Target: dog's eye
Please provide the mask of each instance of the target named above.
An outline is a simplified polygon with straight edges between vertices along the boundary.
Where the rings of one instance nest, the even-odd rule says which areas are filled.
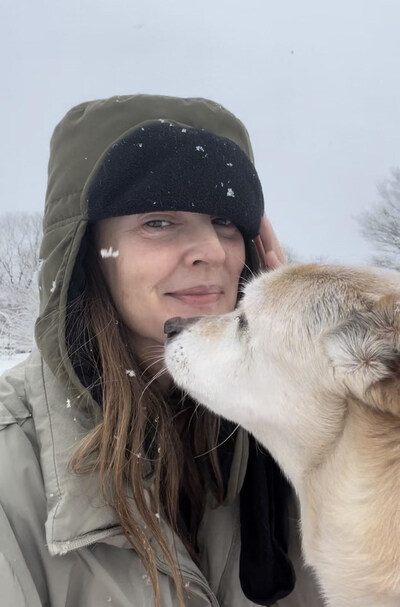
[[[248,328],[248,323],[247,319],[243,313],[236,317],[236,318],[238,321],[238,329],[243,332],[244,331]]]

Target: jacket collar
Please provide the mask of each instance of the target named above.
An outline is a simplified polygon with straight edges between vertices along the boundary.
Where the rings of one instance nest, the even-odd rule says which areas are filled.
[[[39,447],[41,464],[47,503],[47,517],[45,527],[48,548],[51,555],[65,554],[73,550],[122,534],[117,518],[113,510],[105,501],[99,489],[99,479],[97,473],[82,475],[72,474],[68,467],[72,456],[81,441],[101,420],[101,409],[88,409],[82,406],[78,399],[73,399],[47,366],[38,352],[33,352],[26,364],[26,381],[27,399],[31,406]],[[248,450],[248,436],[243,430],[238,430],[230,477],[227,488],[226,502],[231,503],[236,499],[242,486],[247,466]],[[167,536],[170,530],[165,529]],[[127,547],[126,540],[122,542]]]
[[[45,526],[48,549],[52,555],[64,554],[72,550],[86,546],[116,533],[119,528],[115,513],[105,502],[99,490],[98,474],[80,476],[69,472],[68,467],[71,458],[79,443],[101,419],[101,411],[89,411],[79,406],[79,401],[71,399],[41,358],[39,352],[35,352],[26,363],[27,399],[31,406],[40,452],[40,459],[47,502],[47,518]]]

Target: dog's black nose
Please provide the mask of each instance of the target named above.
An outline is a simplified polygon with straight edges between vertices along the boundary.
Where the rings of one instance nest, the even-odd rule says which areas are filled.
[[[179,317],[175,317],[166,321],[164,325],[164,333],[167,334],[167,337],[170,338],[180,333],[183,328],[183,324],[182,326],[181,321],[182,319]]]
[[[166,321],[164,325],[164,331],[167,335],[167,338],[171,338],[179,334],[182,330],[186,328],[195,322],[199,317],[183,318],[179,317],[175,317]]]

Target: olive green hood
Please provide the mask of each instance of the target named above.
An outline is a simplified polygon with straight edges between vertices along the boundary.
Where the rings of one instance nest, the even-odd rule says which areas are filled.
[[[37,344],[45,361],[56,376],[64,385],[90,401],[90,395],[82,386],[71,364],[65,339],[66,309],[71,278],[81,245],[85,237],[88,219],[86,191],[108,149],[127,132],[143,124],[163,119],[185,126],[203,129],[234,141],[253,159],[249,137],[244,125],[232,114],[220,105],[209,100],[198,98],[187,99],[147,95],[132,95],[83,103],[71,109],[55,129],[51,142],[45,212],[43,226],[43,238],[40,255],[42,262],[40,274],[40,297],[41,307],[35,330]]]

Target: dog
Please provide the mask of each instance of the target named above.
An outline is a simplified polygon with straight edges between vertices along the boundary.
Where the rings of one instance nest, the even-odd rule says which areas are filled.
[[[167,321],[165,328],[167,335],[165,354],[166,367],[176,383],[196,400],[216,413],[244,427],[271,453],[293,486],[300,502],[302,546],[305,562],[314,569],[327,605],[331,607],[400,607],[400,274],[388,271],[313,264],[283,266],[254,278],[247,284],[237,309],[225,315],[185,319],[177,318]]]

